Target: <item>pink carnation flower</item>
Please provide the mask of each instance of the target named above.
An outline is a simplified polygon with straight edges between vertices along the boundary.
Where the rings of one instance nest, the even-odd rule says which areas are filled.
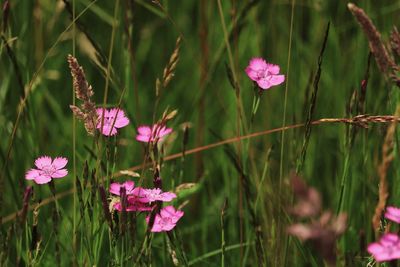
[[[132,181],[127,181],[121,184],[119,183],[113,183],[110,185],[109,192],[115,195],[120,195],[120,191],[122,187],[125,187],[126,191],[126,195],[130,195],[133,194],[134,186],[134,182]]]
[[[265,89],[269,89],[270,87],[278,85],[284,82],[286,76],[282,75],[279,75],[280,67],[276,65],[268,63],[262,58],[254,58],[250,60],[249,65],[245,70],[250,79],[256,82],[260,88]]]
[[[162,125],[161,125],[156,124],[151,127],[145,125],[138,127],[138,135],[136,136],[136,140],[142,142],[152,142],[157,141],[163,137],[171,133],[172,129]]]
[[[152,207],[148,206],[145,204],[138,201],[136,197],[128,196],[127,201],[126,211],[128,212],[135,211],[151,211],[152,209]],[[114,204],[114,208],[119,211],[122,211],[122,206],[121,202],[118,202]]]
[[[171,231],[176,225],[179,220],[184,214],[184,212],[180,210],[175,210],[174,206],[168,206],[161,209],[160,214],[156,214],[151,232],[156,232]],[[146,218],[146,222],[149,223],[150,218],[148,215]]]
[[[116,108],[111,109],[109,110],[101,108],[96,109],[96,110],[98,117],[97,126],[95,127],[101,131],[102,129],[102,134],[108,136],[112,136],[116,134],[117,134],[117,129],[120,128],[127,126],[129,124],[129,120],[125,115],[124,111],[120,109]],[[103,109],[104,111],[104,116],[103,129],[102,126],[102,119]]]
[[[30,180],[34,180],[38,184],[45,184],[51,181],[52,178],[61,178],[67,175],[68,173],[67,169],[63,169],[69,161],[65,158],[61,157],[57,157],[53,160],[48,156],[42,156],[35,160],[35,164],[38,169],[31,169],[26,172],[25,179]]]
[[[164,192],[160,189],[159,188],[151,189],[147,189],[139,187],[135,189],[133,194],[137,197],[140,202],[144,203],[148,203],[156,201],[159,201],[168,202],[177,197],[176,196],[175,194],[171,192]]]
[[[378,242],[373,243],[369,244],[368,248],[368,252],[371,253],[377,262],[388,261],[396,259],[400,259],[400,239],[398,235],[391,233],[387,233],[381,237],[380,241]]]
[[[386,218],[392,221],[400,224],[400,208],[395,207],[391,206],[390,206],[386,208],[385,218]]]

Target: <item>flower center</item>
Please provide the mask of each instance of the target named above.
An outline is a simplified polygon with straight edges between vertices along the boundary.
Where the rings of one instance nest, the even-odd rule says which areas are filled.
[[[269,70],[265,70],[266,69],[262,70],[259,70],[257,73],[258,80],[259,79],[270,79],[271,77],[271,72]]]
[[[160,225],[163,226],[167,226],[172,224],[172,219],[169,217],[163,217],[159,222]]]
[[[151,189],[153,190],[149,190],[146,195],[146,197],[150,200],[154,200],[158,197],[160,193],[159,190],[155,189]]]
[[[56,169],[51,165],[46,165],[48,166],[43,166],[41,170],[42,174],[50,176],[52,176],[52,175],[55,171]]]
[[[104,125],[112,125],[114,121],[114,116],[105,116],[104,119]]]

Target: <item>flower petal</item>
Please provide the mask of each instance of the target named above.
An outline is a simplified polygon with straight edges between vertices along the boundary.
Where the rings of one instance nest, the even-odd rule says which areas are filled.
[[[394,207],[390,206],[386,208],[385,218],[386,218],[397,223],[400,223],[400,209],[396,207]]]
[[[150,142],[151,139],[150,136],[144,135],[137,135],[136,138],[137,141],[144,142]]]
[[[121,185],[124,186],[126,189],[127,196],[128,195],[132,194],[133,188],[134,190],[134,185],[135,185],[134,181],[131,181],[129,180],[125,182]]]
[[[138,127],[138,129],[137,130],[140,135],[143,135],[150,136],[152,132],[152,129],[148,126],[144,126],[146,125]]]
[[[162,137],[171,133],[172,131],[172,129],[170,128],[166,128],[165,126],[161,128],[158,133],[158,137]]]
[[[54,178],[61,178],[66,176],[67,174],[68,176],[68,170],[66,169],[62,169],[58,170],[53,173],[52,173],[51,177]]]
[[[280,70],[280,67],[277,65],[271,64],[267,64],[267,72],[268,70],[271,74],[275,75],[279,74]]]
[[[259,80],[258,73],[258,72],[250,67],[247,67],[245,70],[246,73],[251,80],[255,81]]]
[[[121,128],[127,126],[129,123],[130,122],[128,118],[124,117],[120,117],[118,116],[114,124],[114,127],[119,128]]]
[[[109,188],[109,192],[115,195],[120,195],[120,188],[122,186],[118,183],[111,183]]]
[[[269,81],[272,86],[275,86],[280,84],[284,82],[285,80],[285,76],[283,75],[273,75]]]
[[[272,86],[269,80],[267,79],[261,79],[257,81],[258,86],[263,89],[268,89]]]
[[[384,251],[384,247],[383,246],[376,242],[374,243],[369,244],[367,249],[369,253],[374,254],[378,254]]]
[[[171,192],[165,192],[166,193],[162,193],[160,196],[159,200],[166,202],[172,201],[175,197],[176,199],[176,194],[175,194]]]
[[[51,157],[47,156],[42,156],[35,160],[35,164],[38,169],[41,169],[46,166],[50,166],[52,164],[52,160]]]
[[[51,181],[51,177],[47,175],[42,175],[37,177],[33,180],[38,184],[45,184]]]
[[[250,68],[256,71],[265,69],[269,66],[263,58],[254,58],[250,60],[249,65]]]
[[[53,160],[52,165],[55,169],[61,169],[65,167],[68,162],[68,159],[63,157],[57,157]]]
[[[168,223],[170,224],[166,224],[162,226],[162,231],[171,231],[174,227],[175,229],[176,224],[172,223]]]
[[[100,123],[101,122],[101,118],[103,114],[103,109],[104,111],[104,115],[105,119],[107,117],[109,117],[109,113],[107,109],[101,108],[97,108],[96,111],[97,114],[100,119]]]
[[[106,136],[112,136],[116,134],[117,133],[117,129],[114,127],[111,128],[111,125],[103,125],[102,134]]]
[[[124,127],[128,125],[130,121],[129,120],[125,115],[124,111],[120,109],[115,109],[118,110],[117,118],[114,124],[115,127],[120,128]]]
[[[36,169],[31,169],[27,171],[25,177],[25,179],[29,180],[33,180],[39,176],[40,176],[40,171]]]

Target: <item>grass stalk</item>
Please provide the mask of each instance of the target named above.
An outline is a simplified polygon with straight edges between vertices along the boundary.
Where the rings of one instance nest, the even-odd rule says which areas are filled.
[[[288,51],[286,81],[285,86],[284,103],[282,124],[282,128],[286,126],[287,98],[289,85],[290,77],[290,68],[292,45],[293,32],[294,24],[294,20],[295,0],[291,0],[291,6],[290,27],[289,34]],[[280,158],[279,175],[279,179],[278,194],[279,198],[278,207],[278,211],[277,226],[278,234],[280,235],[283,229],[281,221],[282,214],[281,209],[282,211],[282,197],[283,175],[284,153],[285,135],[285,131],[282,131],[281,136]],[[275,265],[279,267],[279,261],[280,257],[278,252],[275,259]],[[278,251],[279,249],[279,244],[281,239],[279,237],[277,241],[278,243]],[[287,242],[287,238],[283,238],[285,239],[285,243]],[[285,260],[283,258],[283,263]],[[283,256],[286,258],[286,255]],[[283,246],[286,247],[286,245]],[[286,254],[286,248],[285,251]]]
[[[74,191],[73,202],[73,231],[72,235],[73,241],[72,239],[73,247],[73,259],[74,257],[73,263],[75,267],[77,264],[77,255],[76,257],[77,249],[77,220],[76,216],[77,210],[77,185],[76,187],[77,182],[76,180],[79,179],[77,175],[76,168],[76,120],[75,116],[72,116],[72,143],[73,165],[73,176],[75,180],[73,186]],[[76,57],[76,27],[75,23],[76,17],[76,9],[75,0],[72,0],[72,22],[73,20],[72,27],[72,53],[73,57]],[[74,86],[72,86],[72,104],[76,107],[76,99]]]

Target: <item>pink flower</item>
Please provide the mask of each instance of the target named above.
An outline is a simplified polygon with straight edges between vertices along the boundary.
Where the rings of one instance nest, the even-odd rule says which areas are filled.
[[[98,119],[96,128],[100,130],[101,130],[102,127],[102,134],[108,136],[112,136],[116,134],[117,132],[117,128],[121,128],[126,126],[129,124],[129,120],[125,115],[123,110],[116,108],[111,109],[109,110],[101,108],[96,109]],[[102,119],[103,109],[104,111],[104,116],[103,129],[102,126]]]
[[[270,87],[278,85],[284,82],[286,76],[282,75],[279,75],[280,67],[276,65],[268,63],[262,58],[254,58],[250,60],[249,65],[245,70],[250,79],[256,82],[260,88],[265,89],[269,89]]]
[[[25,179],[30,180],[34,180],[38,184],[45,184],[51,181],[52,178],[61,178],[67,175],[68,173],[67,169],[63,169],[69,161],[65,158],[61,157],[57,157],[53,160],[48,156],[42,156],[35,160],[35,164],[38,169],[31,169],[26,172]]]
[[[400,239],[398,235],[391,233],[387,233],[381,237],[380,241],[378,242],[373,243],[369,244],[368,248],[368,252],[371,253],[377,262],[388,261],[396,259],[400,259]]]
[[[168,128],[164,125],[160,125],[156,124],[151,127],[145,125],[138,127],[138,135],[136,136],[136,140],[142,142],[152,142],[157,141],[163,137],[171,133],[173,129],[169,128]]]
[[[127,181],[121,184],[119,183],[113,183],[110,185],[109,192],[115,195],[120,195],[120,191],[121,187],[125,187],[126,191],[126,195],[130,195],[133,194],[134,186],[134,182],[132,181]]]
[[[151,211],[152,209],[152,207],[138,201],[137,202],[137,198],[132,196],[128,196],[127,201],[126,211],[128,212],[135,211]],[[114,208],[119,211],[122,211],[122,207],[121,202],[118,202],[114,204]]]
[[[135,189],[133,194],[137,197],[140,202],[144,203],[148,203],[156,201],[159,201],[168,202],[177,197],[176,196],[175,194],[171,192],[162,192],[162,190],[158,188],[152,189],[147,189],[139,187]]]
[[[172,206],[168,206],[161,209],[160,214],[156,214],[151,232],[158,232],[169,231],[173,229],[176,225],[179,220],[184,214],[184,212],[179,210],[174,210],[176,209]],[[149,223],[150,218],[148,215],[146,218],[146,222]]]
[[[386,208],[385,218],[386,218],[392,221],[400,224],[400,208],[395,207],[391,206],[390,206]]]

